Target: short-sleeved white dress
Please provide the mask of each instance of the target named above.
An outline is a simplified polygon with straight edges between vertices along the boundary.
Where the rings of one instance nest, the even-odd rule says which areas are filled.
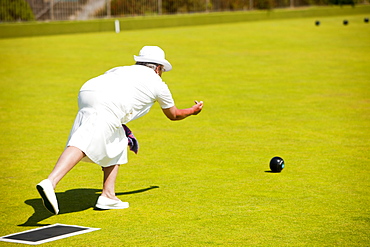
[[[127,163],[127,138],[121,124],[125,124],[146,114],[157,100],[163,110],[174,106],[174,101],[168,87],[156,73],[150,68],[140,65],[134,65],[114,68],[101,75],[86,82],[80,90],[78,98],[79,109],[67,142],[67,146],[73,146],[78,148],[83,151],[87,156],[82,161],[92,162],[104,167],[119,164],[123,164]]]

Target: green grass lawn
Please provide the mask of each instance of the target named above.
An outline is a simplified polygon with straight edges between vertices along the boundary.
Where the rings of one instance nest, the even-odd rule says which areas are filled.
[[[347,16],[320,18],[321,26],[314,26],[315,19],[309,18],[146,30],[115,33],[82,34],[0,40],[0,126],[1,130],[0,149],[1,171],[0,180],[0,236],[56,223],[102,228],[101,230],[48,243],[42,246],[332,246],[367,246],[370,242],[370,166],[370,24],[363,23],[364,15]],[[129,163],[121,167],[116,189],[120,199],[130,202],[130,208],[125,210],[95,211],[93,207],[101,189],[102,173],[99,166],[81,162],[61,181],[56,190],[62,214],[53,217],[46,211],[34,186],[48,175],[63,149],[77,110],[77,93],[83,82],[116,66],[133,64],[133,56],[145,45],[160,45],[175,69],[162,76],[171,89],[178,107],[189,107],[194,100],[202,100],[206,103],[201,114],[179,122],[172,122],[166,119],[157,104],[148,115],[129,124],[142,145],[138,155],[131,154]],[[269,172],[269,160],[276,155],[285,158],[286,168],[279,174]],[[0,246],[17,246],[10,243],[0,242]],[[349,26],[341,24],[344,19],[349,19]]]

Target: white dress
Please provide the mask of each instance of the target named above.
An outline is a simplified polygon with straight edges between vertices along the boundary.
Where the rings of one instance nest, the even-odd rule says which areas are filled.
[[[127,163],[127,138],[121,124],[125,124],[148,113],[153,104],[157,101],[163,110],[174,106],[174,101],[168,87],[156,73],[150,68],[140,65],[133,65],[114,68],[101,75],[86,82],[80,90],[78,99],[79,109],[66,146],[73,146],[78,148],[87,155],[82,161],[92,162],[104,167],[119,164],[123,164]]]

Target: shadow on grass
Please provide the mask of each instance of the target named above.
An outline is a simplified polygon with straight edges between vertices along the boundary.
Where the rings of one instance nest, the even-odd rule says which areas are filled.
[[[99,189],[72,189],[64,192],[60,192],[56,193],[60,209],[59,214],[65,214],[82,211],[89,209],[94,207],[97,200],[99,196],[98,192],[102,191]],[[44,206],[41,198],[34,199],[25,200],[25,204],[32,206],[35,212],[29,217],[25,223],[18,225],[19,226],[45,226],[49,224],[40,224],[40,222],[52,216],[53,216]],[[116,193],[116,195],[126,195],[130,194],[141,193],[152,189],[159,188],[158,186],[152,186],[150,187],[133,191]]]
[[[267,173],[276,173],[274,174],[278,173],[282,173],[280,172],[276,172],[269,170],[264,172]]]

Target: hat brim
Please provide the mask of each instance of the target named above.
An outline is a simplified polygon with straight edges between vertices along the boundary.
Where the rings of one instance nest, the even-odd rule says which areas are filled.
[[[166,59],[160,60],[155,59],[151,58],[149,58],[142,56],[138,56],[134,55],[134,60],[137,62],[149,62],[159,64],[164,66],[164,71],[167,72],[171,70],[172,70],[172,66]]]

